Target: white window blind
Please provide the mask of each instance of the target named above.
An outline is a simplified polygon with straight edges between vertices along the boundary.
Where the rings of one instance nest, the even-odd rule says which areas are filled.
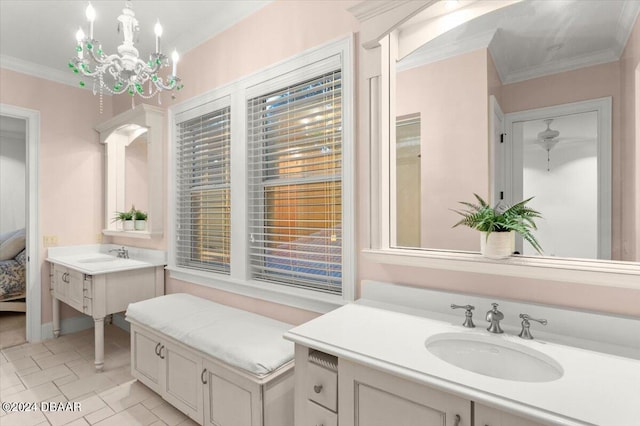
[[[176,264],[186,268],[229,273],[230,265],[230,106],[209,113],[177,123],[176,172]]]
[[[340,294],[342,290],[342,100],[341,70],[335,70],[248,100],[247,134],[248,138],[250,265],[251,275],[255,279]]]

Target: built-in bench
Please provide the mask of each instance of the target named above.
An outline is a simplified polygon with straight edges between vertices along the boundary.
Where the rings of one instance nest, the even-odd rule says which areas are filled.
[[[126,316],[131,325],[131,374],[199,424],[223,426],[280,426],[293,425],[293,369],[294,345],[281,337],[292,325],[186,294],[171,294],[128,305]]]

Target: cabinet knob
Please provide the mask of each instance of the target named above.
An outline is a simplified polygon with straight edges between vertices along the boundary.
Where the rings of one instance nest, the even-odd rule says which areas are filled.
[[[461,421],[461,419],[460,415],[456,414],[454,420],[454,426],[459,426]]]
[[[162,352],[165,347],[166,346],[162,345],[159,350],[159,355],[161,359],[165,359],[165,357],[162,353]]]
[[[201,374],[201,381],[203,384],[207,384],[207,382],[205,376],[205,375],[207,371],[206,367],[205,370],[204,368]]]
[[[160,357],[159,348],[161,344],[162,343],[157,343],[156,347],[155,348],[155,353],[158,357],[159,355]]]
[[[313,390],[314,388],[314,392],[318,394],[322,391],[323,387],[323,385],[314,385]]]

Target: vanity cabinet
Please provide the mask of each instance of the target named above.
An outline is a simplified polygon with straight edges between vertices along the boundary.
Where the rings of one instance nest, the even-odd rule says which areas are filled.
[[[91,277],[75,270],[62,266],[53,264],[52,291],[52,295],[57,299],[67,304],[82,313],[90,315],[92,307],[91,292],[92,286]]]
[[[53,333],[55,338],[60,335],[60,301],[80,312],[93,318],[95,334],[95,365],[97,370],[101,370],[104,365],[104,320],[107,315],[125,311],[129,303],[157,297],[164,294],[164,266],[153,266],[137,269],[95,274],[87,274],[81,271],[49,259],[51,266],[51,287],[53,318]]]
[[[202,359],[198,354],[173,344],[160,335],[148,330],[136,326],[131,328],[132,357],[131,366],[133,375],[144,384],[191,418],[201,423],[203,418],[203,391],[200,376],[202,369]]]
[[[471,401],[368,367],[323,353],[300,345],[296,345],[296,391],[295,407],[296,425],[359,426],[417,425],[471,426]]]
[[[168,337],[138,324],[131,324],[131,363],[132,375],[199,424],[214,426],[280,426],[292,424],[287,413],[287,406],[291,391],[292,369],[288,368],[261,381],[237,369],[231,367]]]
[[[478,403],[474,403],[474,418],[476,426],[542,426],[543,424],[519,417],[509,413],[493,408],[488,407]]]

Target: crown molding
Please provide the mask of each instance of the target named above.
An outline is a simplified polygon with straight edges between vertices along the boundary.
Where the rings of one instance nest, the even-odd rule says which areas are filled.
[[[398,0],[366,0],[368,1],[363,1],[349,8],[348,11],[358,19],[358,21],[362,22],[384,13],[403,4],[412,2],[409,0],[400,1]]]
[[[561,61],[556,61],[538,66],[525,69],[524,70],[506,73],[502,82],[504,84],[509,84],[528,80],[554,74],[575,70],[586,67],[594,66],[617,61],[621,57],[612,49],[605,49],[592,54],[571,58]]]
[[[78,77],[69,71],[65,72],[51,67],[40,65],[14,57],[6,55],[0,55],[0,68],[6,69],[31,76],[71,86],[80,89],[91,89],[88,85],[82,88],[78,85]]]
[[[615,38],[617,46],[616,54],[620,58],[627,44],[633,30],[634,25],[640,14],[640,2],[627,2],[623,5],[617,27],[618,31]]]
[[[397,71],[403,71],[431,63],[443,60],[483,48],[488,48],[498,30],[493,29],[483,33],[455,41],[435,48],[423,49],[418,50],[407,56],[399,62],[396,67]]]

